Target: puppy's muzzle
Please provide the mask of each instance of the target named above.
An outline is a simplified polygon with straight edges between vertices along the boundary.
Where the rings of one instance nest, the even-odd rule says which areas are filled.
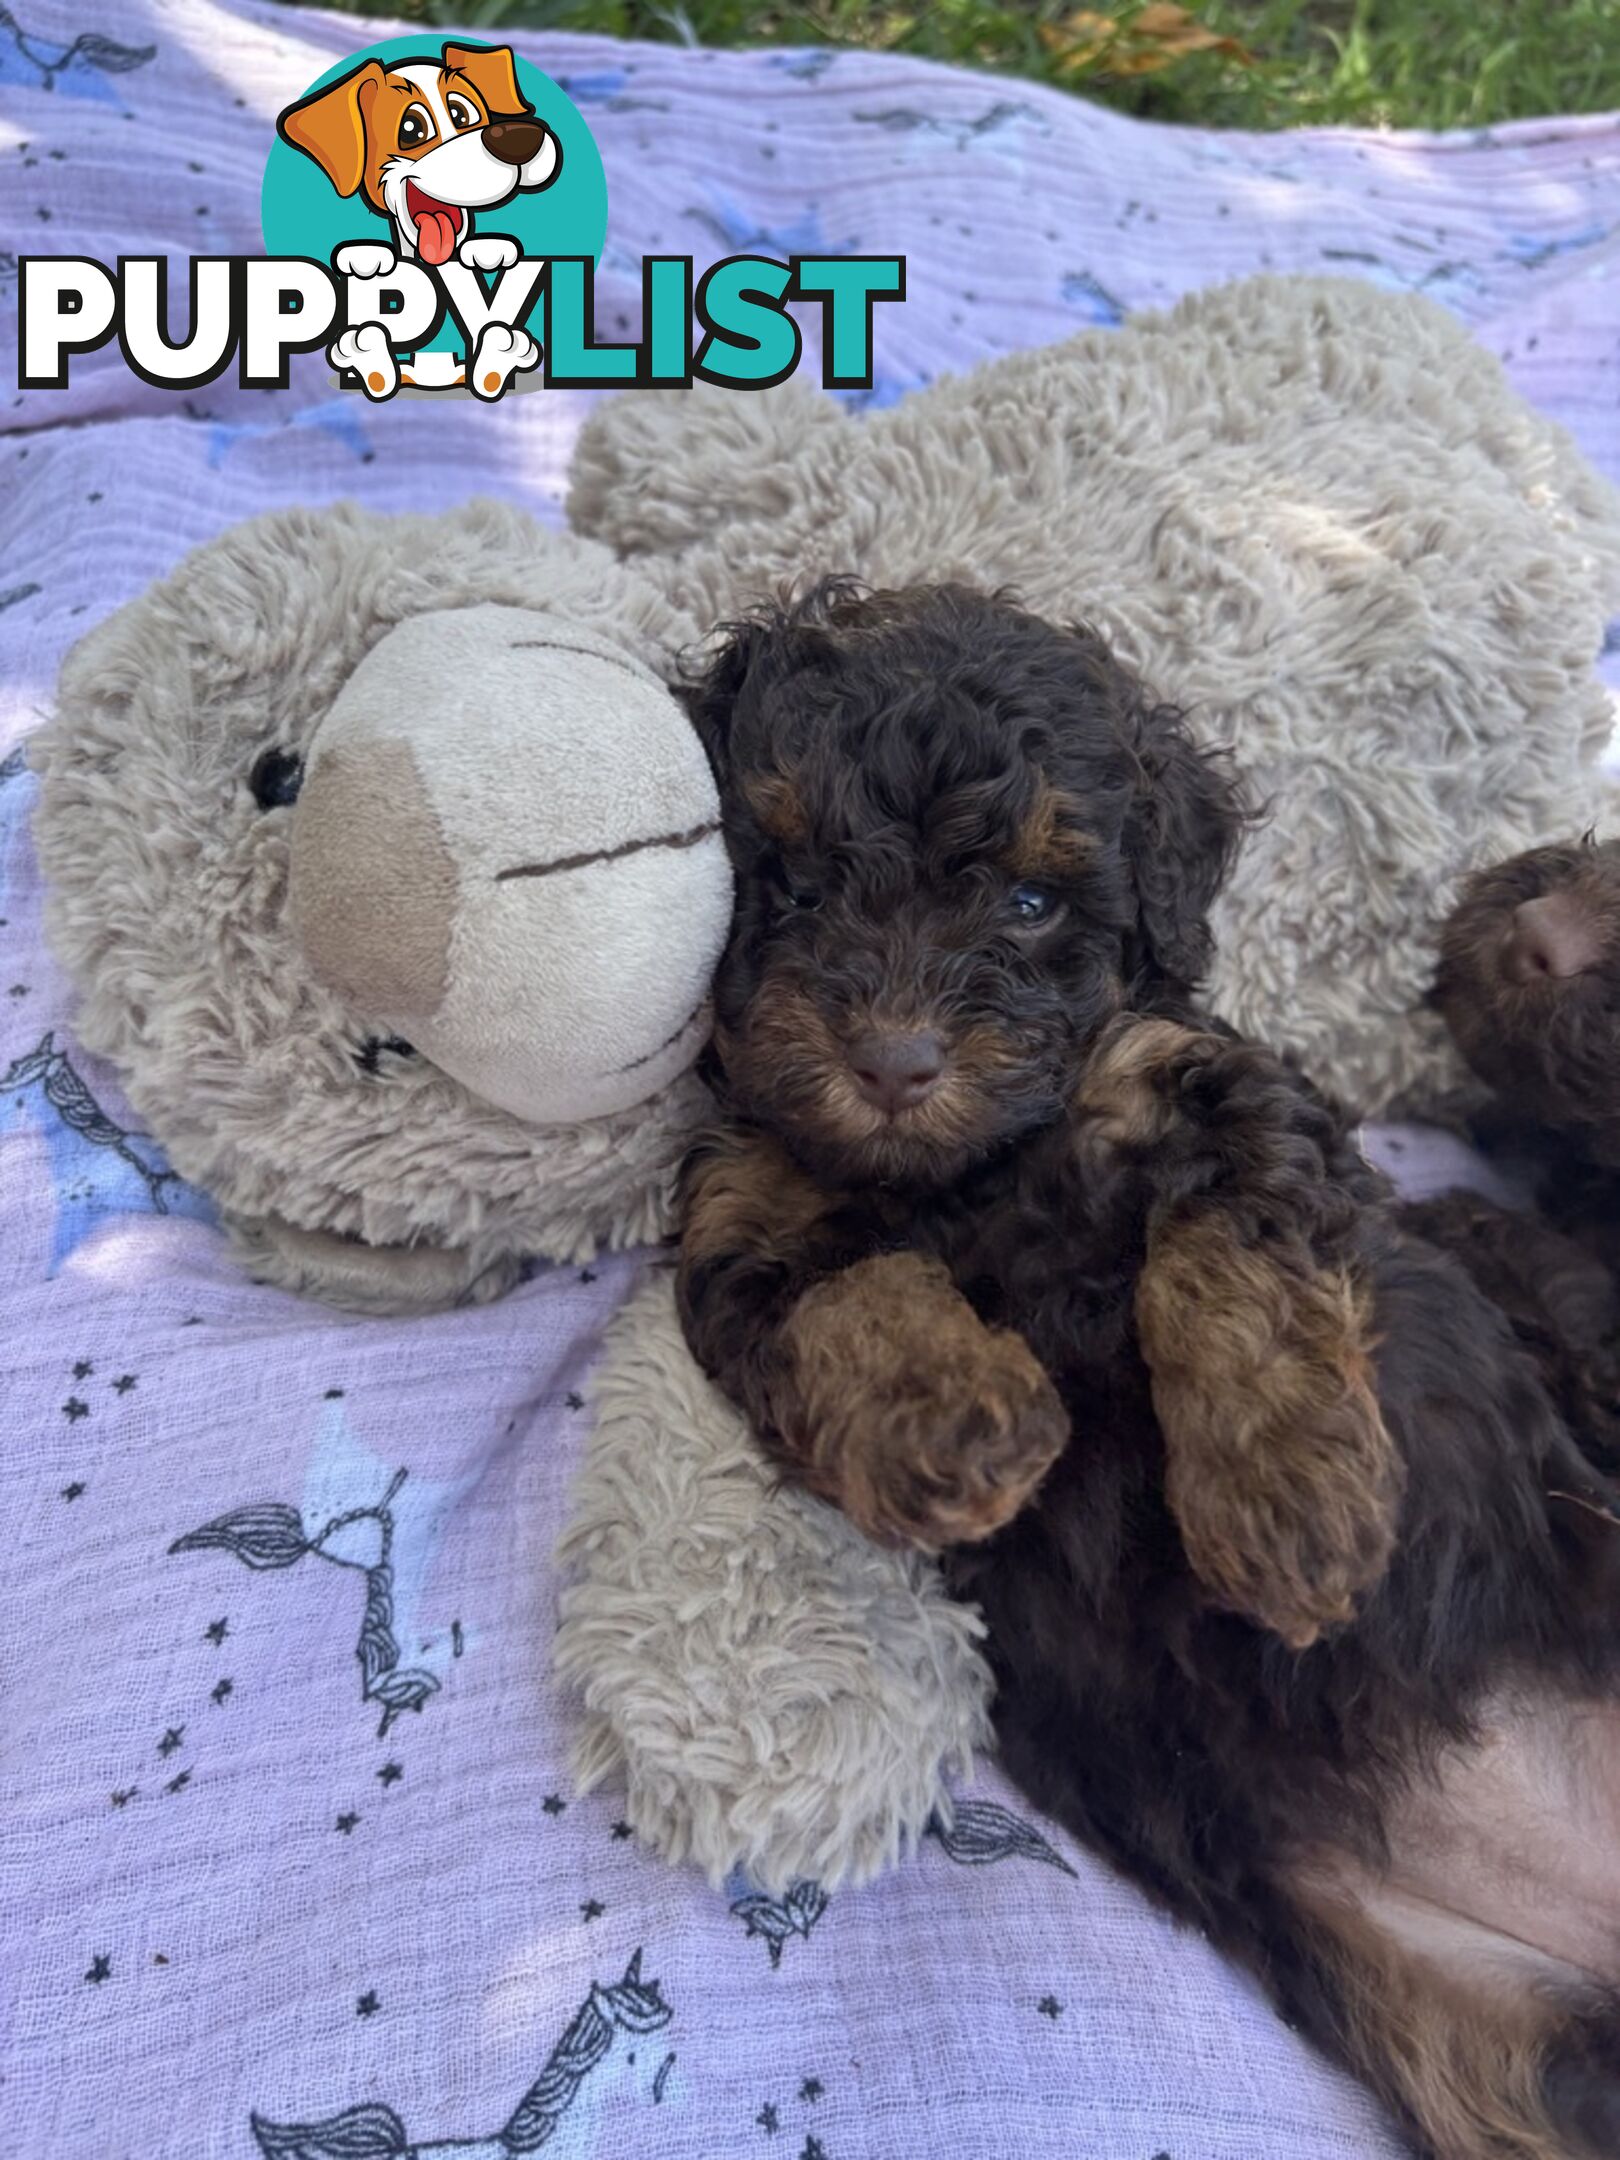
[[[481,131],[483,145],[498,161],[520,169],[539,153],[545,140],[545,130],[542,124],[525,118],[491,121]]]

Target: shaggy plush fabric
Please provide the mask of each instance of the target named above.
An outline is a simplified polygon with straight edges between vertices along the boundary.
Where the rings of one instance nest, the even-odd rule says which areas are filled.
[[[1217,914],[1212,1002],[1239,1029],[1298,1051],[1314,1074],[1365,1113],[1432,1101],[1462,1077],[1438,1024],[1420,1010],[1439,924],[1463,870],[1590,823],[1594,765],[1612,721],[1592,664],[1620,594],[1620,500],[1508,385],[1498,364],[1436,305],[1345,281],[1261,277],[1190,297],[1169,313],[993,362],[862,420],[833,419],[826,402],[795,383],[748,400],[713,392],[631,394],[603,406],[583,431],[572,474],[571,520],[641,564],[683,611],[713,623],[776,584],[849,570],[878,585],[951,578],[1013,588],[1036,612],[1090,621],[1211,742],[1229,743],[1268,820],[1251,835]]]
[[[797,1490],[780,1489],[740,1417],[713,1392],[690,1358],[675,1314],[671,1276],[657,1274],[615,1320],[594,1385],[594,1431],[558,1560],[568,1579],[560,1598],[558,1677],[579,1691],[587,1714],[575,1766],[583,1788],[622,1776],[626,1816],[647,1843],[720,1879],[736,1864],[773,1892],[808,1874],[828,1886],[866,1879],[912,1844],[934,1815],[950,1818],[944,1778],[987,1739],[988,1670],[976,1645],[983,1631],[976,1615],[946,1598],[936,1565],[870,1546],[837,1512]]]
[[[43,783],[33,831],[49,884],[47,930],[81,995],[76,1032],[125,1074],[129,1096],[179,1172],[215,1197],[257,1273],[361,1310],[401,1310],[490,1297],[509,1287],[526,1255],[572,1258],[657,1235],[666,1222],[669,1181],[703,1098],[684,1068],[648,1100],[569,1124],[533,1124],[494,1106],[320,979],[300,946],[287,890],[296,811],[255,801],[252,778],[265,751],[302,755],[353,682],[357,665],[399,625],[411,637],[429,611],[501,602],[588,644],[600,638],[650,687],[693,628],[649,583],[590,544],[547,533],[514,510],[484,502],[442,518],[382,518],[352,510],[278,513],[234,529],[88,635],[64,663],[55,717],[28,744]],[[550,986],[560,962],[592,955],[595,980],[619,991],[640,973],[684,979],[663,915],[639,888],[626,905],[639,953],[616,952],[612,907],[599,906],[589,925],[552,923]],[[683,911],[697,1001],[723,930],[729,874],[716,862],[721,904]],[[589,761],[602,816],[630,819],[624,801],[645,786],[646,758]],[[481,738],[445,786],[465,793],[494,752]],[[675,727],[672,746],[710,787],[680,716],[653,686]],[[567,798],[577,814],[554,852],[590,844],[589,806]],[[557,769],[535,776],[537,825],[557,792]],[[522,954],[501,969],[486,938],[479,965],[511,988]],[[559,727],[530,699],[523,728]],[[646,992],[620,1009],[618,1035],[631,1028]],[[472,1045],[486,1063],[509,1046]]]

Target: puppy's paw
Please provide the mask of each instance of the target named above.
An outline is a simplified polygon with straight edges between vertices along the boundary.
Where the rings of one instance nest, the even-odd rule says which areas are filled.
[[[1217,1602],[1266,1626],[1297,1650],[1354,1617],[1358,1599],[1380,1581],[1393,1551],[1403,1480],[1403,1463],[1381,1415],[1374,1384],[1367,1296],[1345,1271],[1243,1244],[1219,1215],[1195,1214],[1156,1230],[1135,1296],[1138,1327],[1166,1449],[1167,1496],[1191,1566]]]
[[[399,372],[383,327],[371,322],[346,330],[327,349],[328,363],[341,374],[351,371],[357,374],[367,396],[374,401],[382,401],[392,395],[399,383]]]
[[[879,1542],[936,1548],[989,1536],[1026,1503],[1068,1439],[1068,1418],[1051,1382],[1022,1337],[983,1325],[939,1263],[912,1253],[871,1257],[824,1280],[801,1298],[782,1331],[786,1364],[778,1418],[809,1483]]]
[[[457,259],[461,264],[479,271],[500,272],[516,263],[521,252],[515,239],[499,234],[473,234],[463,240],[457,250]]]
[[[491,321],[481,333],[468,374],[469,386],[479,398],[493,400],[503,393],[512,375],[536,367],[540,357],[540,348],[527,332]]]
[[[397,260],[393,250],[386,243],[356,242],[340,246],[333,254],[333,265],[339,274],[369,280],[391,275],[397,267]]]

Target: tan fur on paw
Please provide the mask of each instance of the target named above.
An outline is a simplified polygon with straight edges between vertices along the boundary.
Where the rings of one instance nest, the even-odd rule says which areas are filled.
[[[987,1537],[1020,1510],[1068,1440],[1068,1418],[1048,1376],[1020,1336],[983,1325],[938,1262],[911,1253],[872,1257],[821,1281],[802,1298],[783,1329],[782,1421],[807,1482],[877,1540],[933,1548]]]
[[[1353,1617],[1358,1597],[1379,1582],[1392,1553],[1403,1480],[1402,1461],[1381,1416],[1373,1381],[1367,1295],[1344,1272],[1243,1245],[1218,1215],[1171,1222],[1154,1235],[1136,1296],[1138,1327],[1166,1446],[1167,1493],[1191,1566],[1219,1602],[1260,1622],[1297,1650]]]

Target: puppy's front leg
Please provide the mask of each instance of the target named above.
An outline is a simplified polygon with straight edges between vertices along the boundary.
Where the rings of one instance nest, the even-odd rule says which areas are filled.
[[[1050,1380],[1020,1336],[983,1325],[939,1262],[910,1251],[881,1251],[874,1226],[843,1198],[821,1192],[773,1140],[750,1130],[730,1130],[698,1150],[687,1170],[678,1293],[683,1326],[698,1361],[749,1417],[763,1443],[797,1481],[840,1507],[867,1534],[882,1542],[932,1548],[987,1536],[1022,1506],[1067,1440],[1069,1423]]]
[[[1380,1580],[1393,1549],[1404,1465],[1379,1409],[1372,1357],[1372,1285],[1356,1249],[1367,1178],[1334,1115],[1282,1061],[1254,1045],[1158,1019],[1124,1022],[1090,1062],[1077,1102],[1080,1144],[1124,1151],[1148,1185],[1148,1246],[1134,1301],[1138,1335],[1166,1448],[1167,1496],[1191,1564],[1217,1601],[1254,1619],[1300,1650],[1353,1616],[1358,1598]]]

